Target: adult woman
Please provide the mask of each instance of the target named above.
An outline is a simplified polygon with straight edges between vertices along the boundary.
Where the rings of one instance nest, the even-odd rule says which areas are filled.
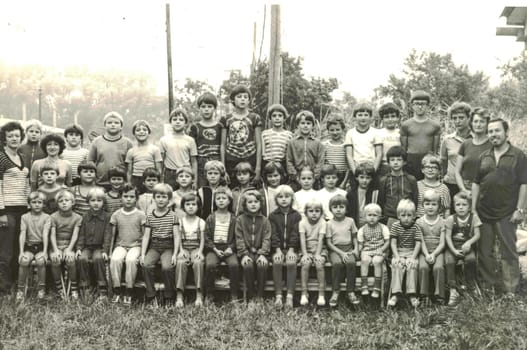
[[[457,160],[455,172],[456,182],[459,187],[460,191],[466,191],[470,192],[472,184],[476,175],[479,157],[483,152],[491,148],[491,145],[487,136],[487,128],[490,117],[485,109],[476,106],[470,113],[469,125],[472,131],[473,135],[472,139],[466,140],[461,146],[459,150]]]
[[[0,235],[1,239],[0,248],[0,293],[4,293],[10,289],[15,274],[16,268],[15,260],[18,258],[18,234],[20,226],[20,218],[27,210],[27,197],[29,193],[29,184],[27,179],[29,171],[25,165],[18,151],[18,149],[24,136],[24,131],[19,122],[9,122],[2,127],[0,131],[0,141],[5,148],[0,153]]]
[[[54,134],[47,134],[40,142],[40,146],[46,155],[46,157],[40,160],[36,160],[31,168],[30,181],[32,190],[36,190],[42,182],[40,178],[40,168],[47,162],[56,164],[59,170],[59,174],[56,182],[61,185],[71,186],[72,180],[72,169],[71,164],[67,161],[59,158],[65,148],[65,141],[62,136]]]

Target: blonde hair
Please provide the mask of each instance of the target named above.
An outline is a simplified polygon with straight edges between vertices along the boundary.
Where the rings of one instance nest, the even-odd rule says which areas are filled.
[[[47,200],[46,199],[46,197],[44,193],[40,191],[36,190],[38,191],[33,191],[29,194],[27,198],[28,204],[33,200],[37,198],[39,198],[43,201]]]
[[[398,203],[397,208],[397,215],[399,216],[400,214],[408,212],[413,214],[414,215],[415,215],[416,209],[414,202],[408,199],[403,199]]]
[[[172,187],[168,184],[164,183],[159,183],[155,185],[154,186],[152,190],[152,198],[156,197],[155,196],[155,194],[165,194],[167,195],[169,200],[171,200],[173,197],[173,191]]]
[[[295,193],[293,189],[288,185],[280,185],[276,188],[275,193],[275,201],[278,206],[278,197],[281,193],[282,194],[286,195],[292,198],[291,205],[292,207],[295,201]]]
[[[428,201],[434,201],[438,203],[440,206],[441,202],[441,198],[439,193],[438,192],[438,191],[431,189],[427,189],[423,194],[423,202]]]
[[[318,200],[314,198],[313,198],[306,203],[304,207],[304,214],[308,215],[307,214],[307,212],[309,208],[314,209],[320,209],[322,213],[323,209],[323,207],[322,203]]]
[[[57,193],[55,197],[55,201],[58,203],[63,197],[70,197],[68,198],[72,201],[72,205],[76,204],[75,203],[75,198],[73,194],[69,190],[65,189],[63,189]]]
[[[106,200],[105,192],[103,188],[99,187],[95,187],[95,188],[90,189],[87,194],[86,197],[88,201],[92,198],[101,199],[105,202]]]
[[[374,203],[369,203],[371,204],[367,204],[363,209],[365,214],[370,213],[368,212],[373,212],[379,215],[382,215],[382,210],[380,206],[378,204]]]

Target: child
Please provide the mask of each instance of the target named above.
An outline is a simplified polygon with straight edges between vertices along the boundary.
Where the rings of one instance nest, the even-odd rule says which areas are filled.
[[[105,209],[108,213],[113,214],[117,210],[122,208],[123,204],[121,198],[121,191],[123,187],[126,182],[126,172],[124,168],[120,167],[112,167],[108,172],[108,177],[110,184],[110,189],[106,193],[106,204]]]
[[[346,196],[348,203],[348,211],[347,215],[353,218],[356,223],[358,223],[358,227],[362,227],[366,223],[365,212],[365,206],[371,203],[377,203],[378,197],[378,190],[373,190],[373,185],[372,181],[375,175],[375,170],[371,162],[362,162],[357,165],[355,172],[355,180],[352,185]]]
[[[88,192],[86,196],[90,210],[84,214],[82,221],[76,246],[76,254],[77,262],[80,278],[80,287],[86,289],[90,284],[90,259],[95,273],[98,289],[98,295],[100,300],[106,300],[107,291],[107,285],[105,263],[109,258],[112,235],[112,228],[110,223],[111,213],[104,211],[105,195],[104,189],[100,187],[93,187]]]
[[[18,284],[18,290],[16,296],[16,300],[20,301],[24,299],[25,295],[25,288],[32,261],[34,260],[37,266],[38,288],[37,299],[43,299],[45,295],[46,267],[49,233],[51,225],[51,219],[49,215],[43,212],[43,208],[45,197],[41,192],[31,192],[28,197],[28,201],[30,208],[30,212],[23,214],[21,219],[19,243],[21,252],[18,258],[19,263]]]
[[[330,220],[333,218],[333,214],[330,209],[329,203],[332,198],[337,195],[341,195],[345,197],[347,195],[346,191],[342,189],[337,187],[338,180],[338,176],[337,169],[334,164],[326,164],[322,166],[321,175],[322,182],[324,187],[317,192],[317,196],[318,200],[322,203],[324,212],[324,216],[326,220]]]
[[[302,111],[297,114],[295,121],[298,132],[298,135],[293,137],[288,144],[286,160],[287,164],[287,172],[293,188],[299,190],[299,184],[293,181],[298,178],[298,174],[304,166],[309,166],[314,171],[315,181],[319,179],[321,168],[324,163],[325,149],[319,140],[315,139],[312,133],[315,123],[315,118],[312,112],[306,111]]]
[[[476,248],[476,244],[480,237],[480,229],[481,223],[478,217],[471,214],[471,198],[466,192],[458,192],[454,197],[454,207],[455,213],[447,218],[446,223],[446,241],[448,248],[445,253],[445,260],[447,284],[450,290],[450,295],[448,305],[452,306],[456,304],[459,298],[459,284],[457,283],[455,267],[461,258],[464,262],[464,273],[467,286],[471,289],[475,288],[476,276],[476,257],[475,252]]]
[[[275,200],[275,197],[277,193],[277,189],[281,184],[285,177],[285,170],[280,163],[276,162],[270,162],[265,165],[263,170],[262,175],[264,186],[260,191],[263,196],[262,210],[262,214],[268,217],[273,212],[277,209],[277,204]]]
[[[172,198],[173,205],[173,209],[176,215],[179,219],[183,218],[186,214],[181,203],[183,197],[187,194],[194,194],[195,192],[192,187],[193,179],[194,174],[190,168],[186,167],[181,167],[176,172],[176,181],[178,185],[177,190],[173,192],[173,200]]]
[[[419,306],[419,300],[416,296],[417,290],[417,285],[418,255],[421,250],[422,234],[421,229],[414,223],[415,217],[415,204],[411,201],[407,199],[402,199],[397,206],[397,214],[399,221],[394,222],[390,230],[390,243],[393,256],[392,261],[392,272],[391,287],[392,296],[388,302],[388,306],[395,306],[397,303],[402,292],[402,284],[405,273],[406,275],[406,294],[410,296],[410,302],[413,307]]]
[[[420,90],[412,93],[410,100],[410,104],[412,107],[413,117],[403,122],[400,129],[401,139],[401,145],[408,155],[408,161],[406,170],[418,180],[422,180],[423,176],[420,170],[422,158],[429,152],[437,154],[439,150],[440,132],[441,132],[439,123],[429,118],[428,113],[430,102],[430,94]]]
[[[62,154],[62,159],[69,161],[72,167],[72,186],[79,185],[81,182],[80,178],[80,174],[78,171],[78,166],[81,162],[86,160],[89,152],[88,149],[82,147],[83,137],[83,130],[81,126],[76,124],[74,124],[67,127],[64,132],[64,137],[66,141],[66,147]]]
[[[225,145],[223,149],[225,153],[222,157],[225,161],[225,165],[234,186],[238,185],[235,179],[235,167],[239,162],[244,161],[249,162],[254,170],[254,180],[259,182],[261,167],[261,132],[262,122],[259,115],[249,111],[249,108],[252,96],[248,88],[243,85],[236,85],[230,93],[230,99],[234,107],[233,113],[228,115],[220,121],[224,128],[222,131],[222,141]]]
[[[269,221],[261,212],[263,197],[257,190],[249,190],[244,193],[242,197],[242,205],[243,213],[237,217],[235,228],[237,253],[240,260],[247,289],[247,295],[248,299],[252,299],[255,291],[255,269],[258,287],[256,293],[258,300],[262,300],[265,285],[268,263],[267,257],[270,252],[271,242],[271,225]]]
[[[58,208],[55,198],[58,192],[65,188],[56,183],[57,179],[59,170],[55,163],[44,163],[40,169],[40,177],[43,181],[43,182],[38,189],[45,197],[44,201],[43,212],[50,215],[59,209]]]
[[[325,306],[325,273],[324,268],[327,256],[327,251],[324,246],[324,238],[326,234],[326,222],[323,218],[323,212],[322,203],[315,199],[305,204],[305,215],[299,223],[300,249],[302,254],[300,262],[301,264],[301,279],[302,293],[300,303],[303,307],[309,303],[307,286],[309,275],[309,268],[314,265],[316,270],[319,291],[318,292],[317,306]]]
[[[451,199],[449,189],[445,184],[441,182],[442,167],[441,160],[437,155],[427,154],[422,158],[422,172],[424,175],[424,179],[417,181],[418,194],[417,217],[421,217],[424,215],[423,200],[424,193],[428,190],[435,190],[440,196],[440,217],[446,218],[450,213],[450,207]]]
[[[346,133],[344,145],[346,152],[349,169],[354,173],[357,164],[366,161],[372,162],[376,172],[379,168],[383,154],[382,140],[379,134],[379,130],[370,126],[373,120],[373,109],[368,103],[358,103],[353,110],[353,117],[356,121],[356,126]]]
[[[401,146],[399,125],[401,117],[400,113],[400,109],[394,102],[389,102],[382,105],[379,109],[378,113],[382,123],[383,128],[379,130],[380,139],[382,140],[383,154],[381,164],[378,173],[379,178],[389,173],[390,169],[386,157],[386,153],[392,146]]]
[[[195,139],[197,147],[198,181],[197,179],[198,188],[206,185],[206,173],[205,166],[208,161],[213,160],[221,161],[225,165],[225,160],[223,157],[225,153],[224,149],[226,142],[222,138],[222,131],[224,126],[221,122],[214,120],[215,113],[218,103],[217,99],[211,92],[206,92],[197,98],[197,103],[201,120],[197,123],[192,125],[188,135]]]
[[[229,271],[231,299],[236,301],[239,297],[239,287],[240,283],[239,262],[236,253],[235,226],[236,218],[228,209],[232,201],[232,192],[226,187],[217,187],[213,194],[216,210],[207,218],[205,228],[205,251],[206,255],[205,274],[207,298],[212,299],[218,266],[221,261],[225,261],[228,266]]]
[[[204,258],[203,254],[205,239],[205,221],[196,215],[201,207],[200,199],[196,194],[188,193],[183,196],[181,200],[181,206],[186,215],[179,219],[179,230],[178,234],[179,246],[179,252],[176,263],[176,289],[177,293],[176,302],[176,307],[183,307],[183,293],[185,288],[188,266],[192,265],[196,290],[196,295],[195,306],[200,307],[203,303],[202,288],[203,290]]]
[[[329,208],[334,217],[327,222],[326,233],[326,240],[329,251],[329,256],[332,266],[332,286],[333,292],[329,302],[330,307],[336,307],[340,290],[340,285],[344,268],[346,271],[346,290],[350,304],[358,304],[361,302],[354,293],[355,287],[355,277],[356,259],[359,255],[358,251],[357,230],[354,220],[346,216],[346,209],[348,205],[346,198],[342,195],[335,195],[329,202]]]
[[[232,189],[233,199],[233,213],[237,216],[241,214],[243,210],[241,203],[242,202],[243,194],[247,191],[255,188],[252,183],[252,179],[254,179],[254,172],[252,166],[247,162],[239,162],[234,169],[234,171],[238,185]]]
[[[390,244],[390,232],[387,226],[380,222],[382,211],[380,205],[371,202],[364,207],[364,214],[365,224],[358,230],[357,239],[359,245],[359,249],[361,261],[361,295],[365,296],[369,295],[368,282],[367,283],[369,266],[373,264],[374,270],[374,283],[371,298],[379,298],[381,289],[382,267],[387,250]]]
[[[414,177],[403,170],[403,167],[406,161],[406,153],[402,147],[394,146],[388,150],[386,155],[390,168],[390,173],[381,178],[379,182],[379,204],[384,211],[384,221],[390,229],[392,224],[397,220],[397,206],[402,199],[409,199],[413,201],[415,206],[417,206],[418,200],[418,193],[417,182]]]
[[[89,161],[83,161],[78,165],[78,169],[80,177],[80,184],[73,187],[69,190],[74,194],[75,200],[75,204],[73,210],[77,213],[82,216],[87,213],[90,209],[90,204],[89,206],[87,195],[89,191],[97,187],[95,183],[97,174],[96,166],[93,162]]]
[[[347,183],[349,170],[347,162],[346,153],[344,146],[343,133],[345,129],[345,125],[344,120],[340,117],[330,117],[326,123],[326,126],[330,139],[326,140],[322,142],[325,148],[325,164],[334,164],[337,169],[338,180],[337,185],[340,188],[345,189]]]
[[[270,162],[279,162],[285,170],[286,167],[286,151],[288,142],[294,137],[291,131],[285,129],[284,126],[285,121],[289,116],[285,107],[280,104],[274,104],[268,108],[267,114],[267,118],[270,122],[271,128],[262,131],[262,151],[263,161],[267,163]]]
[[[97,179],[96,183],[108,190],[110,186],[108,175],[109,170],[114,167],[119,166],[124,167],[126,155],[129,149],[133,147],[132,142],[127,138],[122,136],[123,118],[118,112],[108,112],[103,119],[103,123],[105,130],[104,135],[99,136],[94,139],[91,145],[88,156],[88,160],[94,162],[97,168]]]
[[[137,145],[128,150],[125,160],[127,168],[127,176],[128,182],[130,182],[139,189],[140,194],[144,193],[143,180],[143,174],[146,168],[155,168],[160,174],[162,169],[161,166],[162,159],[159,147],[149,143],[148,139],[151,133],[151,128],[149,123],[144,120],[137,120],[132,127],[132,132],[137,141]]]
[[[223,163],[217,160],[210,160],[205,164],[204,169],[205,174],[206,178],[206,182],[203,187],[199,188],[198,193],[202,202],[202,209],[200,215],[200,217],[204,219],[208,218],[210,214],[214,211],[214,192],[218,187],[222,186],[226,186],[226,171],[225,167]]]
[[[295,193],[294,209],[298,211],[302,215],[304,215],[305,204],[311,201],[317,197],[317,191],[313,189],[314,179],[314,171],[309,167],[307,166],[302,168],[298,175],[298,180],[297,180],[301,187],[302,188]]]
[[[156,305],[155,297],[156,293],[154,286],[154,279],[156,263],[161,260],[161,269],[164,286],[164,295],[169,306],[173,301],[175,290],[175,278],[174,267],[176,263],[176,257],[179,246],[179,241],[177,238],[177,218],[174,213],[169,207],[172,196],[172,188],[167,184],[162,183],[154,185],[153,192],[153,196],[155,204],[155,208],[146,215],[145,231],[142,239],[140,263],[143,267],[143,271],[146,288],[146,296],[147,302]]]
[[[112,303],[118,303],[122,298],[124,305],[131,305],[131,297],[137,273],[137,261],[141,253],[141,246],[146,216],[144,212],[136,208],[136,203],[138,195],[137,190],[133,185],[126,183],[123,187],[121,193],[121,199],[124,206],[112,214],[110,221],[112,228],[112,234],[116,243],[110,261],[110,267],[113,289],[113,296]],[[123,263],[126,264],[125,278],[126,288],[126,292],[122,294],[121,281]]]
[[[39,145],[39,142],[42,136],[42,123],[37,120],[33,119],[28,121],[25,125],[26,143],[20,146],[18,149],[19,154],[22,159],[24,166],[31,170],[34,161],[45,158],[46,154]]]
[[[275,305],[282,307],[282,297],[283,267],[286,266],[287,272],[287,277],[286,282],[287,286],[286,307],[293,307],[293,298],[296,281],[298,254],[300,243],[298,229],[302,217],[297,211],[293,209],[294,196],[294,192],[290,186],[286,185],[279,185],[276,190],[275,200],[277,207],[269,216],[269,220],[271,225],[271,244],[273,267],[273,276],[276,298]]]
[[[443,303],[445,296],[445,282],[444,259],[443,251],[445,247],[445,221],[440,214],[441,202],[440,195],[437,191],[429,189],[424,192],[423,197],[423,208],[424,216],[417,219],[416,223],[421,229],[423,238],[421,246],[422,253],[419,257],[419,275],[420,295],[425,298],[427,304],[430,293],[430,285],[429,278],[430,270],[432,267],[433,277],[434,296],[438,303]]]
[[[142,175],[142,187],[144,188],[145,192],[139,196],[137,203],[137,208],[142,211],[146,214],[150,213],[155,207],[155,203],[153,197],[153,190],[154,186],[160,182],[161,177],[161,173],[155,168],[150,167],[145,169]]]
[[[51,215],[51,228],[50,239],[52,251],[50,255],[52,265],[51,270],[55,286],[57,292],[62,290],[61,294],[63,298],[67,297],[62,289],[62,265],[65,263],[68,274],[68,278],[71,283],[71,296],[73,300],[78,300],[77,281],[77,273],[75,259],[75,252],[74,250],[78,237],[79,230],[82,222],[82,217],[78,214],[72,211],[74,203],[74,197],[72,193],[63,188],[56,196],[56,200],[59,210]]]
[[[182,167],[188,167],[192,169],[194,182],[197,180],[197,149],[195,140],[191,137],[185,134],[185,130],[188,123],[188,117],[186,112],[182,109],[175,109],[170,114],[169,121],[172,127],[171,134],[161,137],[160,142],[161,153],[163,160],[163,168],[162,181],[170,185],[173,189],[176,188],[176,180],[177,176],[175,174],[178,169]]]

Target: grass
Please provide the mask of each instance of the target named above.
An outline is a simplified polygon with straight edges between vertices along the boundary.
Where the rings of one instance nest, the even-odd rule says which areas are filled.
[[[149,308],[139,304],[129,308],[120,305],[104,304],[89,305],[51,301],[40,303],[31,298],[17,306],[12,296],[0,298],[0,349],[75,349],[79,348],[162,349],[168,348],[201,349],[404,349],[527,349],[527,298],[523,296],[514,300],[501,298],[475,299],[467,297],[456,307],[423,307],[416,310],[403,306],[395,310],[384,310],[368,305],[353,310],[343,304],[334,310],[310,307],[304,308],[296,307],[292,310],[276,310],[270,298],[263,304],[248,305],[231,303],[211,305],[199,308],[189,305],[182,309]]]

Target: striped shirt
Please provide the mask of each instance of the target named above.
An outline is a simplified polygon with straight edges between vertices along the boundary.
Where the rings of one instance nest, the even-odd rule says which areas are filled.
[[[286,154],[287,145],[289,141],[293,138],[293,133],[287,130],[277,131],[272,129],[268,129],[263,131],[261,135],[263,148],[262,150],[263,160],[268,161],[274,161],[281,162],[285,160]]]
[[[417,207],[416,212],[417,217],[421,217],[424,216],[423,200],[424,194],[427,190],[435,190],[439,194],[440,198],[440,203],[441,207],[439,208],[439,212],[442,217],[445,210],[450,208],[451,203],[451,199],[449,189],[445,184],[441,183],[435,186],[431,186],[425,183],[423,179],[417,182],[418,192],[418,203]]]
[[[87,213],[90,209],[90,207],[88,201],[87,196],[84,196],[82,194],[80,190],[80,185],[77,185],[73,187],[69,190],[74,194],[75,203],[72,210],[82,216]],[[87,194],[89,190],[87,190],[86,193]]]
[[[147,214],[145,227],[147,227],[151,229],[150,235],[151,243],[150,247],[154,249],[164,250],[167,249],[174,249],[174,227],[177,223],[176,217],[173,211],[169,210],[161,216],[157,216],[154,209]]]
[[[117,210],[122,208],[123,206],[121,198],[119,196],[115,197],[113,197],[108,191],[105,195],[106,201],[105,209],[108,213],[112,214]]]
[[[362,251],[376,255],[383,255],[382,246],[384,245],[385,241],[389,239],[390,232],[387,226],[383,224],[379,223],[371,228],[368,224],[363,226],[358,230],[357,239],[359,243],[363,245]]]
[[[4,215],[4,209],[7,207],[22,206],[27,207],[27,196],[30,190],[28,179],[29,170],[25,166],[21,158],[22,165],[20,167],[12,161],[4,152],[0,152],[0,215]]]
[[[436,249],[440,242],[441,235],[444,235],[445,229],[445,219],[438,217],[436,221],[431,223],[427,221],[424,217],[420,217],[422,218],[417,219],[416,223],[420,228],[422,232],[424,242],[429,253],[431,253]]]
[[[414,223],[408,228],[403,227],[400,223],[400,220],[393,223],[391,228],[390,237],[397,239],[397,246],[398,250],[402,249],[407,250],[415,248],[416,242],[420,242],[422,239],[422,232],[419,226]]]
[[[230,220],[226,220],[225,222],[221,222],[219,219],[218,221],[216,216],[216,218],[214,232],[214,243],[217,244],[226,244],[228,241],[228,236],[230,225]]]
[[[348,167],[345,148],[344,147],[344,141],[339,144],[333,144],[330,140],[326,140],[322,142],[325,148],[325,164],[334,164],[336,167],[338,172],[343,173],[347,171]]]
[[[65,148],[61,156],[62,159],[70,162],[72,169],[72,178],[77,178],[81,176],[78,172],[78,165],[84,160],[86,160],[88,155],[89,151],[88,149],[82,148],[74,150],[69,149]]]

